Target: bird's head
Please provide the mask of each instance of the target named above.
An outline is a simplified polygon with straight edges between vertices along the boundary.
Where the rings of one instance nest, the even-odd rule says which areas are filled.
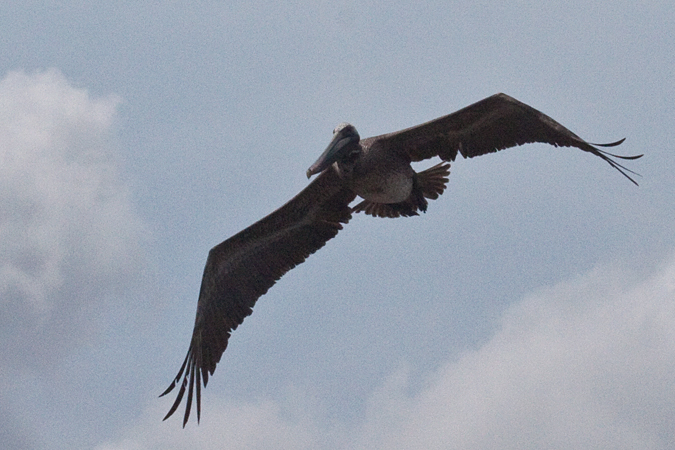
[[[333,130],[333,138],[324,152],[317,160],[307,171],[307,176],[309,179],[312,175],[320,173],[335,162],[339,162],[352,157],[354,153],[360,151],[358,144],[360,140],[360,136],[354,126],[348,123],[341,123]]]

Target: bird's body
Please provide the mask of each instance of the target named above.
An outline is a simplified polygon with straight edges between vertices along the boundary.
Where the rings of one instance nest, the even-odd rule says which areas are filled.
[[[201,385],[206,385],[227,346],[230,334],[250,314],[255,303],[286,272],[302,262],[337,234],[356,211],[379,217],[413,216],[427,209],[427,199],[436,199],[445,191],[450,163],[459,155],[469,158],[532,142],[540,142],[563,147],[575,147],[600,157],[637,185],[628,173],[634,173],[611,158],[636,159],[643,155],[627,157],[610,154],[597,148],[619,145],[623,140],[608,144],[589,144],[546,115],[504,94],[496,94],[451,114],[408,129],[362,140],[353,126],[345,123],[338,126],[328,147],[307,172],[308,177],[319,175],[302,192],[276,211],[213,248],[208,256],[201,285],[193,334],[188,353],[175,380],[162,395],[169,393],[177,384],[181,385],[178,395],[165,419],[173,414],[187,391],[187,401],[183,425],[188,421],[193,397],[196,396],[198,420],[200,415]],[[438,156],[444,162],[418,173],[413,170],[411,163]],[[357,196],[364,200],[353,207],[348,206]]]
[[[358,163],[350,173],[342,168],[340,163],[334,163],[333,167],[341,178],[346,181],[347,186],[363,199],[384,204],[403,202],[410,197],[412,190],[415,173],[410,164],[402,158],[396,158],[396,160],[378,161],[376,152],[370,152],[366,146],[363,150],[363,157],[359,159]]]
[[[382,146],[372,139],[368,139],[352,143],[353,154],[359,156],[352,161],[349,157],[346,161],[340,160],[331,165],[345,185],[357,195],[367,201],[379,204],[396,204],[407,201],[413,193],[413,187],[416,174],[412,168],[409,160],[402,155],[390,154],[388,158],[382,158],[383,152]],[[352,127],[348,124],[342,124],[333,132],[336,134],[342,131],[341,126]]]

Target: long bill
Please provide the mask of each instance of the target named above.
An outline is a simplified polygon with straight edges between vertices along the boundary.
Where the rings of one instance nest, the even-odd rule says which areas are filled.
[[[350,144],[359,141],[359,136],[353,128],[350,125],[348,128],[344,128],[336,132],[328,146],[322,154],[310,168],[306,172],[308,179],[313,175],[320,173],[334,163],[343,157],[345,152],[349,150]]]

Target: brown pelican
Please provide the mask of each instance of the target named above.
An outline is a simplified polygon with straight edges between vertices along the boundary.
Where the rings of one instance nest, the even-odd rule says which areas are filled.
[[[611,158],[631,160],[642,156],[618,156],[596,148],[620,145],[624,139],[608,144],[589,144],[548,116],[504,94],[496,94],[451,114],[405,130],[361,140],[354,126],[344,123],[335,128],[332,140],[322,155],[307,171],[307,176],[320,175],[288,203],[261,220],[211,249],[206,262],[198,302],[194,329],[187,355],[175,379],[162,395],[166,395],[180,384],[177,397],[164,420],[175,412],[187,390],[187,402],[182,426],[187,423],[195,395],[198,422],[200,417],[202,383],[206,386],[228,344],[229,335],[250,314],[257,300],[281,277],[323,246],[349,221],[353,212],[360,212],[379,217],[413,216],[427,209],[427,199],[436,199],[445,190],[450,163],[460,154],[466,159],[527,143],[540,142],[563,147],[575,147],[601,158],[637,185],[629,173],[636,174]],[[418,174],[412,169],[411,162],[423,160],[438,156],[443,162]],[[364,200],[352,208],[348,205],[358,196]]]

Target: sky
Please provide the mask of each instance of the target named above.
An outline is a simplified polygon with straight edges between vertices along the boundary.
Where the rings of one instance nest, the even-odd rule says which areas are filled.
[[[11,450],[271,449],[669,449],[675,446],[675,158],[675,52],[675,3],[668,1],[351,2],[195,1],[148,2],[10,1],[0,4],[0,448]],[[390,220],[357,215],[333,241],[277,282],[236,331],[203,396],[201,420],[181,428],[181,413],[163,422],[174,397],[157,398],[175,377],[189,345],[203,267],[209,249],[282,205],[307,184],[305,172],[331,140],[333,127],[346,120],[364,137],[400,130],[449,113],[501,91],[543,111],[591,143],[627,139],[615,152],[646,155],[626,165],[640,174],[638,188],[598,158],[574,149],[529,145],[453,164],[447,191],[419,217]]]

